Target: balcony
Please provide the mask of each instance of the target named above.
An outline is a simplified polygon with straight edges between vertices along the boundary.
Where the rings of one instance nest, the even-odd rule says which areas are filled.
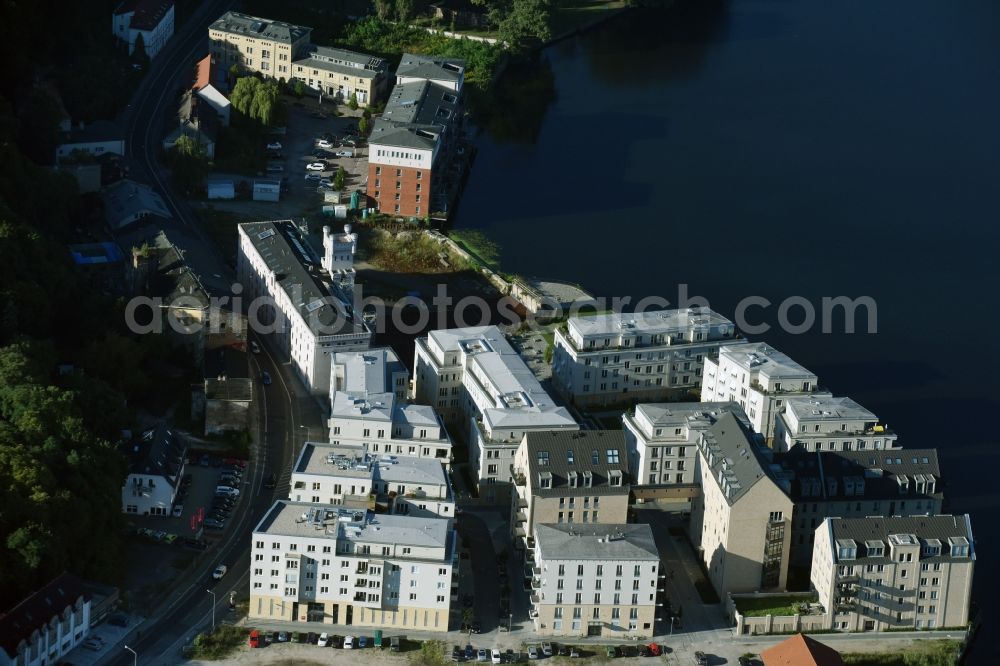
[[[527,523],[527,518],[524,512],[518,511],[515,515],[515,523]]]
[[[531,586],[534,591],[542,588],[542,582],[540,578],[534,575],[531,580]]]
[[[520,509],[524,509],[528,508],[528,503],[526,499],[522,497],[519,496],[517,499],[517,508]]]
[[[537,605],[541,603],[541,595],[536,593],[532,593],[530,596],[530,600],[532,604]]]

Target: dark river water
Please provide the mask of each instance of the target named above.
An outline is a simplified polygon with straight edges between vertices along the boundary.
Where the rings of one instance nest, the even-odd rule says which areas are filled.
[[[456,227],[480,229],[501,245],[504,271],[577,282],[600,297],[659,295],[676,303],[681,283],[729,317],[745,296],[764,296],[774,305],[753,310],[751,321],[769,323],[775,330],[750,337],[772,343],[818,373],[826,388],[860,401],[898,432],[903,446],[940,448],[950,511],[972,512],[977,551],[976,594],[995,627],[997,614],[988,608],[1000,591],[1000,534],[995,517],[1000,507],[1000,435],[993,418],[1000,413],[1000,365],[993,345],[1000,322],[996,304],[1000,201],[1000,2],[924,0],[758,0],[727,2],[685,0],[667,10],[640,10],[547,49],[533,66],[509,69],[502,82],[508,104],[478,137],[479,153],[457,214]],[[869,296],[877,303],[877,334],[855,333],[822,333],[819,323],[803,335],[779,331],[778,303],[801,296],[820,310],[822,297]]]

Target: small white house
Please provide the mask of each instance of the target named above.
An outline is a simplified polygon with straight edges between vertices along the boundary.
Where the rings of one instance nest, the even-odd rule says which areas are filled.
[[[124,136],[119,127],[110,121],[97,121],[87,125],[82,124],[77,128],[64,133],[56,151],[56,164],[60,163],[75,154],[84,154],[93,157],[99,157],[109,153],[124,156]]]
[[[279,180],[275,179],[255,179],[253,185],[253,190],[252,197],[254,201],[265,201],[278,202],[280,198],[280,194],[281,184]]]
[[[174,0],[125,0],[116,7],[113,16],[113,34],[127,45],[129,54],[134,52],[137,40],[141,37],[144,51],[149,58],[153,59],[173,35],[174,29]]]
[[[235,198],[235,187],[232,180],[218,179],[214,179],[207,182],[207,198],[211,200],[216,199],[231,200]]]
[[[186,444],[183,439],[174,435],[163,423],[158,428],[146,431],[130,444],[126,453],[130,460],[130,469],[122,489],[122,504],[123,512],[137,515],[170,516],[185,463]]]

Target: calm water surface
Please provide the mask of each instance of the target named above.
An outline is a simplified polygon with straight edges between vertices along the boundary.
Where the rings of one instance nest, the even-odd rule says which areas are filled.
[[[941,448],[951,511],[971,511],[981,559],[976,574],[976,598],[993,601],[999,588],[1000,539],[994,517],[1000,508],[1000,449],[993,416],[1000,413],[995,337],[1000,321],[995,303],[1000,210],[1000,2],[765,0],[723,2],[687,0],[669,10],[637,12],[546,50],[537,65],[508,72],[509,111],[485,128],[456,225],[481,229],[501,245],[504,270],[577,282],[601,296],[658,294],[675,301],[680,282],[728,315],[745,295],[761,295],[776,303],[790,296],[872,296],[878,303],[877,335],[759,335],[817,372],[825,387],[858,400],[899,432],[903,445]],[[776,325],[776,307],[766,319]]]

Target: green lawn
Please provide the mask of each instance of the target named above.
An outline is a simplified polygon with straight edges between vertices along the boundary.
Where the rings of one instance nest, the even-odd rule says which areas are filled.
[[[741,614],[748,617],[759,617],[768,615],[777,616],[791,616],[799,613],[798,609],[801,604],[815,601],[815,598],[803,596],[776,596],[760,598],[736,598],[736,607]]]
[[[918,640],[911,646],[903,649],[890,652],[870,653],[845,653],[841,655],[845,666],[951,666],[957,662],[956,658],[960,644],[957,640]]]

